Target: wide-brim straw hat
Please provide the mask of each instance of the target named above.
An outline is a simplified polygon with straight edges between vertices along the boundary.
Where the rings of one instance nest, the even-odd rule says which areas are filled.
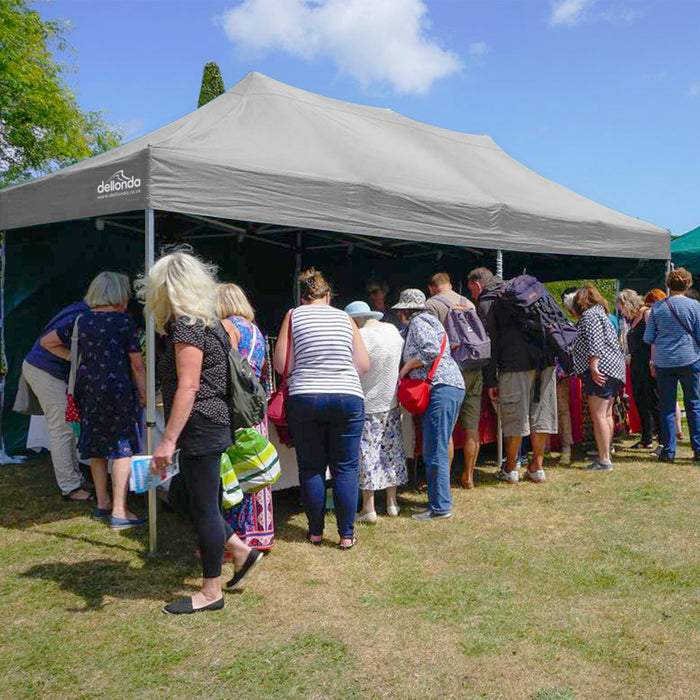
[[[344,308],[344,311],[353,318],[372,318],[380,321],[384,315],[382,312],[371,310],[368,304],[363,301],[353,301]]]
[[[399,300],[392,308],[396,310],[425,310],[426,306],[426,296],[420,289],[406,289],[400,293]]]

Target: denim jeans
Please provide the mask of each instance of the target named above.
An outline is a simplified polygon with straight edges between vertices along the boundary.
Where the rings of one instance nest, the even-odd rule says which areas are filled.
[[[446,514],[451,512],[452,502],[450,483],[449,442],[456,423],[465,393],[463,389],[443,384],[432,387],[429,406],[423,417],[423,456],[425,464],[428,489],[429,509],[436,514]]]
[[[675,408],[677,399],[677,383],[680,382],[682,387],[687,418],[689,426],[691,443],[695,455],[700,455],[700,359],[693,364],[684,366],[667,368],[656,367],[656,375],[659,393],[660,420],[664,443],[664,456],[675,457],[676,447]]]
[[[296,450],[303,504],[309,523],[309,535],[323,535],[325,508],[325,479],[326,467],[330,468],[333,479],[333,491],[338,531],[341,538],[349,538],[353,536],[354,521],[358,503],[358,491],[360,440],[364,424],[364,399],[350,395],[327,394],[293,395],[287,399],[287,417]]]

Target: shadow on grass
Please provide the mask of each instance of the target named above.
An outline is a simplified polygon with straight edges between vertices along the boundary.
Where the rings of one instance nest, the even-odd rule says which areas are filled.
[[[181,581],[184,572],[177,566],[160,563],[161,571],[147,576],[142,567],[134,568],[127,562],[101,558],[70,563],[55,562],[36,565],[21,574],[21,577],[55,582],[63,590],[84,598],[85,604],[84,608],[68,608],[69,612],[83,613],[100,609],[108,605],[111,599],[120,599],[131,600],[146,599],[162,601],[173,597],[175,593],[183,588]]]

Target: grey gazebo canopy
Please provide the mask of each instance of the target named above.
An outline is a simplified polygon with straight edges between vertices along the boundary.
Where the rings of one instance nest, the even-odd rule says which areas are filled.
[[[654,259],[670,258],[670,232],[597,204],[529,170],[501,150],[490,137],[455,132],[420,123],[389,110],[356,105],[306,92],[253,72],[223,95],[175,122],[113,150],[35,180],[0,190],[0,230],[150,208],[156,210],[354,234],[467,247],[535,253]]]

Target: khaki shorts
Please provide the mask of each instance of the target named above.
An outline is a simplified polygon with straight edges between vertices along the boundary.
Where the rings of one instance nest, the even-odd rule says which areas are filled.
[[[541,387],[539,404],[534,402],[536,370],[501,373],[499,377],[499,401],[503,433],[505,437],[526,436],[532,432],[550,434],[558,433],[556,386],[555,367],[548,367],[541,371]]]
[[[459,424],[462,429],[478,430],[481,413],[483,382],[483,377],[481,369],[472,371],[466,370],[462,372],[465,385],[465,398],[462,404],[459,415]]]

